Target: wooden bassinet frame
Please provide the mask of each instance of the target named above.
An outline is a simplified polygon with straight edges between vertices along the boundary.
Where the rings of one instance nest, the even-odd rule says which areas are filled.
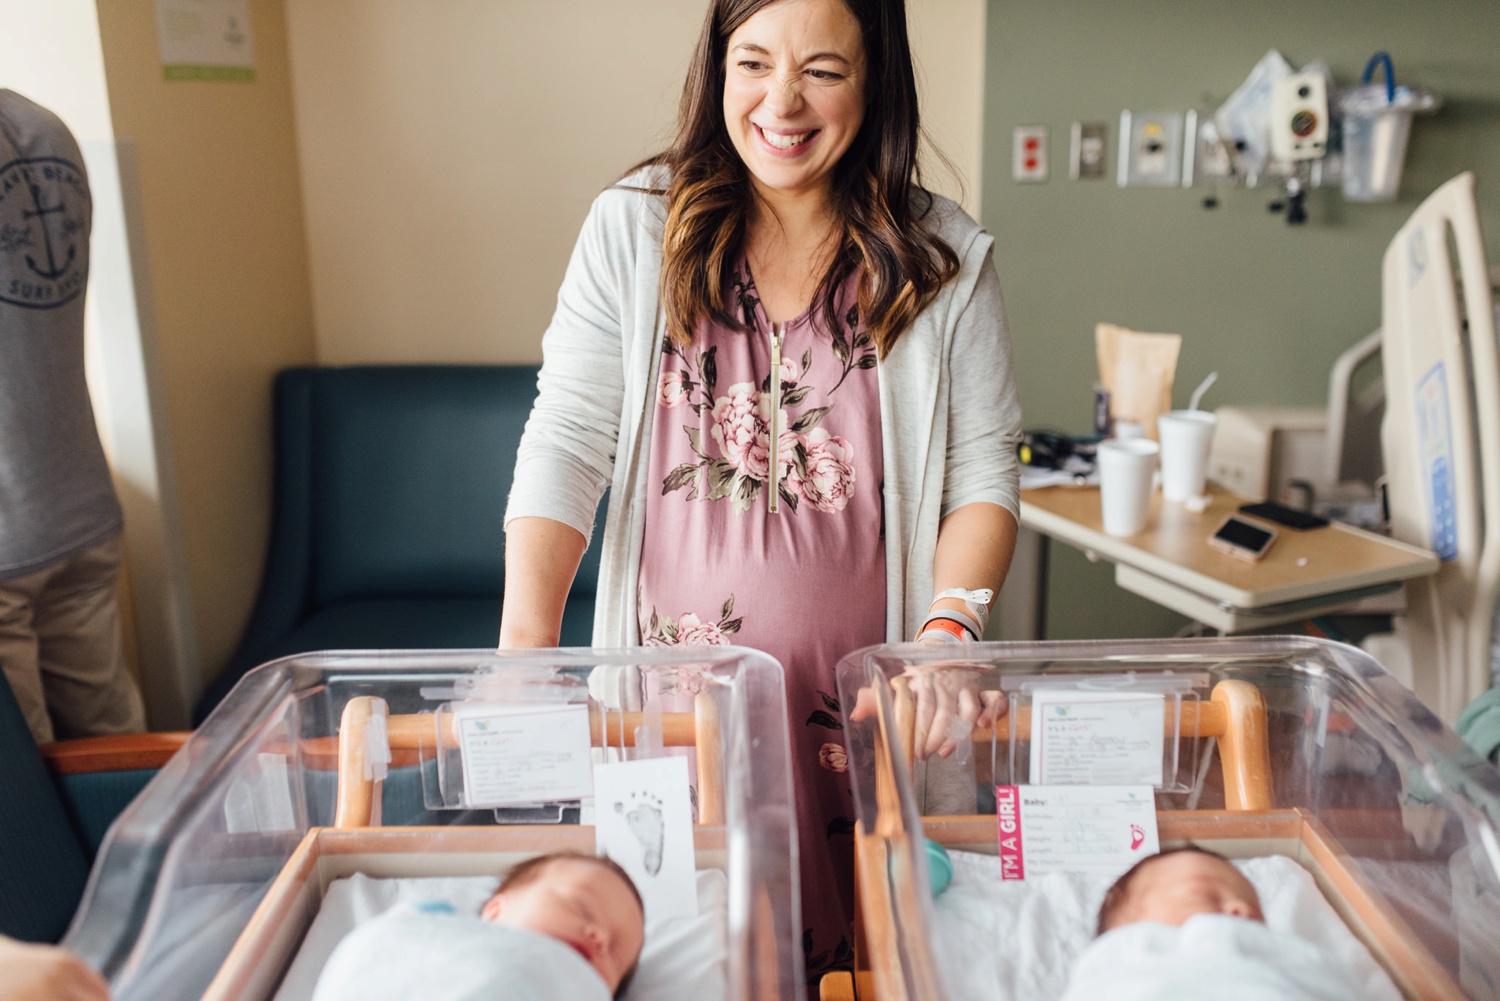
[[[303,751],[314,767],[336,768],[338,780],[334,827],[312,827],[284,865],[203,996],[203,1001],[264,1001],[276,987],[312,921],[331,879],[357,872],[378,875],[469,875],[499,872],[523,858],[557,850],[594,851],[595,838],[593,826],[519,825],[500,827],[381,827],[380,804],[383,782],[371,754],[370,736],[382,716],[391,765],[410,767],[438,745],[435,713],[389,715],[383,698],[359,695],[345,704],[337,737],[303,740]],[[699,866],[726,867],[725,780],[721,722],[715,701],[706,693],[695,696],[693,712],[660,713],[661,746],[694,748],[698,778],[698,815],[693,837]],[[650,724],[645,713],[606,711],[590,706],[591,738],[594,747],[635,747],[638,729]],[[774,927],[772,900],[757,886],[751,920]]]
[[[1185,738],[1215,737],[1222,771],[1226,809],[1166,812],[1157,815],[1162,847],[1189,842],[1210,847],[1232,858],[1278,853],[1292,857],[1310,871],[1333,906],[1412,1001],[1464,1001],[1466,996],[1410,927],[1384,902],[1329,831],[1305,810],[1276,810],[1271,775],[1267,705],[1258,687],[1245,680],[1224,680],[1215,685],[1209,702],[1182,704],[1181,720],[1164,719],[1165,728]],[[875,748],[877,816],[871,831],[858,824],[855,833],[856,900],[854,974],[831,973],[819,984],[821,1001],[930,1001],[943,997],[941,981],[925,949],[903,950],[903,942],[921,932],[906,925],[921,918],[924,910],[915,878],[893,879],[892,873],[908,868],[924,836],[950,848],[993,853],[996,849],[995,816],[923,817],[920,830],[908,830],[893,769],[898,759],[909,776],[913,759],[915,705],[905,677],[893,679],[893,714],[878,720]],[[1008,739],[1013,726],[1029,734],[1029,711],[1021,709],[1016,719],[1002,718],[994,729],[976,729],[971,736],[978,745]]]
[[[368,735],[375,717],[385,717],[386,742],[393,764],[415,764],[421,752],[438,746],[438,716],[433,713],[387,715],[385,700],[372,696],[359,696],[350,700],[343,710],[337,741],[338,786],[334,827],[345,829],[380,825],[379,807],[383,781],[369,755]],[[694,697],[694,712],[661,712],[662,746],[695,748],[698,777],[698,824],[717,827],[725,822],[725,780],[721,720],[713,697],[702,692]],[[648,724],[646,712],[605,711],[591,704],[589,711],[593,747],[635,747],[638,729]],[[446,744],[453,744],[450,716]]]

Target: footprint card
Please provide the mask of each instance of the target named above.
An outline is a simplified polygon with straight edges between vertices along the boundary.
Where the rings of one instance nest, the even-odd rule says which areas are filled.
[[[675,756],[594,765],[594,796],[597,851],[621,865],[634,880],[644,902],[648,923],[671,917],[692,917],[698,914],[695,875],[695,854],[687,761],[685,757]]]

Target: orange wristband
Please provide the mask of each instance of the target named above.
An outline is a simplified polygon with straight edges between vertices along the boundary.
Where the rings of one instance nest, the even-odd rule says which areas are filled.
[[[920,631],[919,636],[933,630],[937,630],[952,634],[959,642],[968,642],[972,640],[970,632],[957,622],[946,619],[935,618],[927,620]]]

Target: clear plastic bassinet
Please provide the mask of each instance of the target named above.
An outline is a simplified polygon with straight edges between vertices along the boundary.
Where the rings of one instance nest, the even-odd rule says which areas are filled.
[[[467,699],[488,704],[588,704],[595,760],[686,755],[694,780],[697,867],[722,869],[727,876],[726,999],[804,997],[788,738],[782,670],[773,658],[744,648],[724,647],[693,650],[420,651],[319,653],[280,659],[249,673],[119,818],[101,847],[83,902],[64,944],[106,974],[114,999],[270,998],[315,914],[330,878],[367,864],[385,875],[490,873],[526,854],[561,848],[593,850],[589,799],[550,800],[542,795],[524,807],[468,808],[446,717]],[[405,862],[424,868],[402,873]]]
[[[867,648],[844,659],[837,672],[842,706],[871,708],[863,721],[845,720],[857,815],[856,862],[860,911],[856,942],[860,997],[880,1000],[962,998],[933,931],[935,908],[923,835],[948,847],[994,856],[998,839],[994,786],[1029,784],[1032,694],[1060,683],[1097,687],[1141,685],[1164,694],[1163,782],[1155,795],[1162,845],[1192,841],[1237,857],[1282,854],[1298,862],[1405,997],[1494,999],[1500,990],[1500,772],[1471,752],[1452,731],[1367,655],[1346,645],[1299,636],[1073,643],[975,644],[954,662],[954,648],[902,645]],[[913,761],[914,732],[923,726],[912,692],[913,671],[956,690],[970,683],[1006,703],[1009,711],[993,728],[972,731],[972,757],[962,768]],[[955,787],[969,803],[954,807]]]

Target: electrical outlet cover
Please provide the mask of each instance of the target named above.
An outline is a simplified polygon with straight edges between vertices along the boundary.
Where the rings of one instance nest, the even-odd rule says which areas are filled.
[[[1046,181],[1048,176],[1048,127],[1044,125],[1024,125],[1015,127],[1013,135],[1013,180],[1017,182],[1038,183]]]
[[[1120,148],[1117,177],[1119,186],[1176,186],[1180,182],[1183,145],[1183,116],[1179,113],[1136,113],[1126,110],[1121,113]]]

